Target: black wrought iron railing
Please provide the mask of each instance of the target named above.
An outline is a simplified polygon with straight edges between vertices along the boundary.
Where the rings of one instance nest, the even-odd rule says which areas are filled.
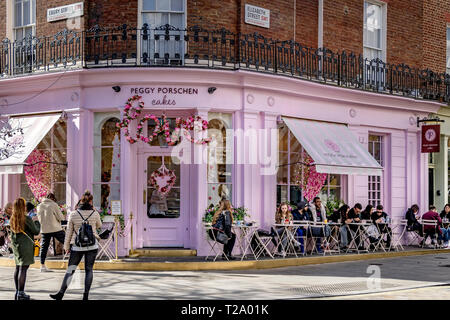
[[[304,46],[297,42],[276,40],[257,34],[235,34],[225,29],[215,30],[206,30],[196,26],[185,29],[178,29],[169,25],[152,28],[145,24],[142,28],[135,28],[124,25],[113,28],[102,28],[97,26],[89,30],[78,32],[64,30],[50,37],[29,37],[19,41],[11,42],[6,38],[0,45],[0,79],[16,76],[72,68],[121,67],[125,66],[142,67],[189,67],[227,69],[233,70],[242,69],[300,78],[328,84],[382,93],[395,94],[420,99],[428,99],[446,102],[450,102],[450,75],[411,67],[404,64],[390,64],[378,59],[369,60],[353,53],[335,52],[325,48],[313,48]]]

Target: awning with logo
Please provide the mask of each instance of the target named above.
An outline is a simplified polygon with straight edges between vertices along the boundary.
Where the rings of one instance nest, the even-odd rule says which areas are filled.
[[[12,118],[9,121],[9,125],[14,128],[20,127],[23,131],[23,135],[16,135],[15,139],[15,143],[19,145],[19,146],[13,154],[5,159],[0,160],[0,174],[19,174],[23,173],[23,167],[27,158],[58,120],[62,114],[50,114],[52,115],[35,116]]]
[[[334,174],[363,175],[376,175],[378,176],[382,174],[382,168],[379,164],[356,138],[356,137],[346,125],[339,124],[283,117],[283,120],[299,142],[314,161],[316,172]]]

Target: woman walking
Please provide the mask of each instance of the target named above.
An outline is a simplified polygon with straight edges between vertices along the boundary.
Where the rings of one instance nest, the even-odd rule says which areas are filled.
[[[14,254],[16,267],[14,275],[14,280],[16,289],[15,300],[30,300],[30,296],[25,294],[25,285],[28,267],[34,263],[34,236],[39,234],[40,230],[40,225],[36,217],[31,218],[27,216],[26,203],[25,199],[19,198],[14,201],[10,222],[11,236],[11,246]]]
[[[96,230],[100,228],[102,224],[99,213],[93,208],[93,197],[89,190],[85,192],[80,201],[78,209],[72,212],[69,216],[67,226],[67,230],[64,245],[65,252],[70,253],[68,267],[59,292],[55,294],[50,294],[50,297],[56,300],[62,300],[62,299],[76,269],[83,257],[85,257],[85,288],[83,296],[83,300],[88,300],[89,293],[93,278],[93,268],[98,250],[98,241],[99,237]],[[80,232],[80,228],[84,222],[91,226],[93,236],[92,243],[86,245],[85,241],[79,237],[79,233],[87,234],[89,239],[89,228],[83,227],[83,232]]]

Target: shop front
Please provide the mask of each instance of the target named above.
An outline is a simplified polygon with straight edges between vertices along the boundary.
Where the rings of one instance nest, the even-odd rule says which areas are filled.
[[[415,120],[439,109],[438,103],[377,94],[324,85],[301,80],[242,71],[228,71],[158,68],[150,69],[123,68],[113,69],[80,70],[69,72],[49,90],[45,91],[31,102],[20,102],[54,81],[58,74],[41,75],[20,79],[31,88],[25,92],[17,87],[17,79],[7,80],[0,91],[0,95],[7,95],[9,106],[3,108],[2,114],[15,114],[18,119],[38,119],[36,123],[49,122],[45,130],[41,128],[33,143],[24,141],[26,151],[17,159],[0,162],[0,206],[20,195],[29,198],[35,195],[21,166],[28,161],[33,150],[40,150],[57,164],[50,164],[47,188],[56,192],[59,200],[72,209],[85,189],[93,190],[95,206],[107,216],[111,200],[122,200],[123,223],[133,225],[133,240],[129,231],[120,238],[120,255],[126,255],[131,248],[172,247],[196,249],[199,256],[208,254],[206,235],[202,222],[207,208],[215,205],[224,197],[231,200],[234,207],[244,207],[261,228],[269,229],[273,222],[277,205],[285,200],[294,203],[315,193],[321,197],[323,202],[342,201],[349,204],[382,204],[393,217],[401,217],[409,206],[417,202],[422,209],[428,205],[428,177],[427,156],[420,153],[420,135]],[[181,119],[188,122],[191,116],[208,122],[208,129],[189,130],[192,140],[183,135],[177,141],[176,134]],[[302,186],[302,170],[307,162],[313,165],[321,180],[313,189]],[[131,100],[132,109],[126,110],[127,101],[137,95],[141,96]],[[128,124],[120,126],[125,119],[130,119]]]

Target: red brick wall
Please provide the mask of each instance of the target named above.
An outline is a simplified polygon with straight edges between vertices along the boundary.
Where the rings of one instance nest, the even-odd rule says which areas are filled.
[[[0,1],[0,41],[1,41],[6,38],[6,1]]]
[[[423,16],[422,7],[423,0],[403,0],[401,1],[390,1],[387,6],[387,61],[393,64],[399,64],[404,63],[412,67],[421,67],[422,53],[422,25],[420,22]]]
[[[84,16],[79,18],[80,20],[77,19],[63,20],[52,22],[47,22],[47,9],[61,6],[71,4],[78,2],[84,2],[81,0],[36,0],[36,37],[47,36],[52,36],[57,33],[64,29],[76,31],[83,29],[84,23]]]
[[[187,8],[187,27],[197,26],[196,25],[208,30],[225,28],[236,34],[239,30],[238,21],[238,13],[240,0],[224,0],[220,1],[198,0],[189,0]]]
[[[447,16],[450,12],[450,5],[449,1],[433,0],[423,0],[423,8],[424,18],[422,23],[423,27],[423,55],[422,68],[429,68],[436,72],[445,72],[446,62],[446,36]]]
[[[333,1],[324,1],[323,20],[323,46],[335,52],[341,52],[345,50],[347,53],[352,52],[356,54],[362,53],[363,49],[363,0],[335,0]]]
[[[138,0],[86,0],[88,9],[87,27],[89,28],[98,25],[105,27],[119,26],[126,24],[133,27],[137,27],[138,17]]]

